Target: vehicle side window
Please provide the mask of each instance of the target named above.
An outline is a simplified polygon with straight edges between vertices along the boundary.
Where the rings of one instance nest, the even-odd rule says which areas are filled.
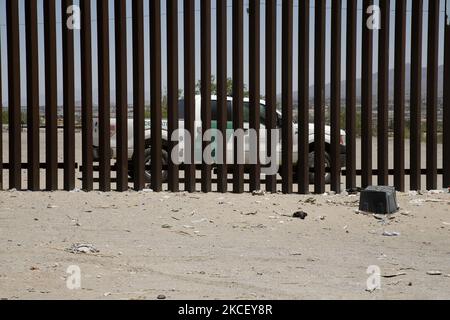
[[[212,100],[211,103],[211,113],[212,121],[217,121],[218,119],[217,105],[217,101],[216,100]]]
[[[249,102],[245,102],[243,103],[244,109],[244,123],[248,123],[250,120],[250,106]],[[266,108],[264,105],[260,105],[260,120],[261,124],[265,124],[266,118]],[[233,121],[233,109],[232,102],[228,100],[228,121]]]
[[[265,127],[266,119],[266,109],[264,105],[260,105],[260,123],[264,125]]]
[[[231,101],[227,101],[227,120],[228,122],[232,122],[233,120],[233,106]]]
[[[178,103],[178,112],[179,120],[184,120],[185,118],[185,101],[183,100],[179,100]]]

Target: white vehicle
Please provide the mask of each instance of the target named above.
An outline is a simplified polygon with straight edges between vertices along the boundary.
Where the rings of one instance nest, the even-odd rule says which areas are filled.
[[[195,155],[196,163],[201,164],[202,158],[202,141],[201,102],[201,96],[196,96],[195,101]],[[261,131],[260,138],[260,154],[266,154],[266,145],[265,122],[266,106],[265,101],[261,101],[260,122]],[[168,125],[167,120],[162,120],[162,141],[163,139],[162,161],[163,165],[167,165],[169,160],[168,147],[169,138],[168,135]],[[151,151],[150,147],[151,143],[151,123],[150,119],[145,119],[145,140],[146,144],[145,157],[145,161],[147,165],[151,164]],[[331,127],[325,126],[325,161],[324,165],[327,169],[331,167],[331,158],[329,154],[331,146]],[[309,151],[308,149],[310,167],[314,168],[314,125],[310,123],[309,128]],[[131,162],[134,153],[133,140],[133,119],[128,119],[128,158]],[[293,164],[295,165],[298,161],[299,148],[298,147],[298,124],[293,123]],[[116,119],[111,119],[111,155],[114,160],[117,156],[116,139]],[[94,119],[94,160],[98,160],[99,132],[98,119]],[[345,142],[345,131],[341,130],[340,137],[341,168],[345,166],[346,147]],[[212,95],[211,100],[212,123],[211,128],[217,128],[217,97]],[[249,130],[249,117],[250,103],[249,99],[244,99],[244,130]],[[245,134],[244,143],[245,164],[250,164],[250,154],[249,135]],[[232,107],[233,98],[228,97],[228,110],[227,129],[233,129],[232,116],[233,112]],[[179,128],[184,130],[184,100],[179,100]],[[233,159],[233,143],[227,143],[227,164]],[[280,133],[280,140],[277,145],[277,164],[281,165],[281,132]],[[282,120],[282,114],[277,111],[277,126],[281,131]],[[149,182],[151,178],[150,172],[146,171],[146,175],[145,179]],[[325,179],[328,184],[330,181],[330,174],[327,173]],[[311,172],[309,181],[314,182],[314,176]],[[168,174],[164,170],[162,179],[166,179]],[[226,139],[232,141],[232,132]],[[130,165],[130,172],[132,169],[132,165]]]

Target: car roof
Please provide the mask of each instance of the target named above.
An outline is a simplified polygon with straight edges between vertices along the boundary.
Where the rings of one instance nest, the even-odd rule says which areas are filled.
[[[218,96],[216,95],[211,95],[211,99],[212,101],[216,101],[218,100]],[[250,101],[251,100],[247,97],[244,97],[243,102],[245,102],[249,103]],[[227,96],[227,101],[233,102],[233,97],[229,96]],[[260,100],[260,104],[266,106],[266,101],[264,100]],[[201,95],[196,95],[196,99],[201,99]]]

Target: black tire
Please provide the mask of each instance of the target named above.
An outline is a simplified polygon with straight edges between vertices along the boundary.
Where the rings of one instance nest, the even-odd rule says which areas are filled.
[[[308,158],[309,160],[310,173],[309,176],[310,184],[314,184],[315,182],[315,173],[310,171],[315,168],[314,161],[315,155],[314,151],[310,153]],[[330,155],[326,152],[325,151],[324,157],[325,161],[324,164],[326,169],[330,169],[331,167],[331,159]],[[331,173],[326,171],[325,176],[325,184],[330,184],[331,182]]]
[[[310,152],[308,157],[309,161],[309,166],[310,170],[309,177],[309,183],[314,185],[315,181],[315,176],[314,172],[310,172],[314,169],[314,162],[315,154],[313,150],[312,152]],[[325,153],[325,168],[331,168],[331,159],[330,155],[326,152]],[[331,181],[331,172],[330,174],[329,172],[325,174],[325,183],[330,185]],[[298,177],[296,171],[294,167],[293,178],[293,180],[296,184],[298,181]],[[280,171],[281,177],[282,175]]]
[[[151,166],[151,148],[147,148],[144,153],[144,157],[146,166]],[[163,148],[161,155],[161,161],[163,166],[167,166],[169,164],[168,159],[169,161],[168,152],[164,149]],[[145,173],[145,183],[151,183],[151,171],[146,169],[144,175]],[[166,183],[168,180],[168,171],[163,169],[162,172],[162,183]],[[129,175],[131,176],[129,177],[134,177],[134,171],[131,163]]]

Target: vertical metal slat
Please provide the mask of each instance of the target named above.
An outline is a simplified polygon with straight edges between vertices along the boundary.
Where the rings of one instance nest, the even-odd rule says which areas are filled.
[[[201,0],[201,28],[202,32],[201,41],[201,103],[202,135],[205,139],[205,135],[211,128],[211,0]],[[206,163],[204,158],[202,161],[202,192],[207,193],[211,191],[211,165]],[[203,141],[202,148],[204,152],[211,142],[209,141]]]
[[[243,61],[243,13],[243,0],[233,0],[233,126],[234,132],[236,132],[243,129],[244,120],[243,103],[243,70],[244,66]],[[234,142],[233,187],[233,193],[244,193],[244,164],[237,161],[239,160],[238,153],[243,153],[243,140],[241,143],[237,138]]]
[[[322,0],[318,0],[315,4],[315,63],[315,84],[314,88],[315,94],[314,117],[314,152],[315,156],[314,163],[315,193],[322,194],[325,192],[325,172],[324,168],[325,156],[325,49],[326,1]]]
[[[267,132],[267,156],[276,160],[276,155],[272,155],[271,148],[272,144],[278,144],[278,141],[272,141],[271,131],[277,129],[276,104],[276,51],[277,53],[276,44],[276,21],[277,17],[276,6],[276,0],[266,0],[266,60],[266,78],[265,82],[266,88],[266,122],[265,124]],[[266,175],[266,190],[273,193],[277,192],[277,175]]]
[[[293,51],[293,0],[284,0],[282,6],[282,89],[282,171],[282,191],[287,194],[292,193],[293,171],[293,126],[292,89],[292,83],[293,79],[292,68],[293,61],[292,57]]]
[[[170,138],[179,128],[178,121],[178,73],[178,0],[167,0],[167,35],[168,75],[168,129],[169,144],[168,148],[169,158],[169,163],[168,186],[170,192],[179,192],[179,168],[171,159],[171,155],[176,145]]]
[[[249,28],[249,36],[250,40],[249,51],[250,56],[249,75],[250,107],[250,129],[255,130],[257,140],[254,150],[250,148],[251,152],[256,152],[255,164],[251,163],[250,178],[250,191],[260,190],[261,185],[260,178],[261,174],[260,159],[260,96],[260,16],[260,0],[251,0],[249,4],[249,13],[250,17]]]
[[[184,84],[185,106],[185,130],[191,135],[190,150],[185,150],[190,159],[186,159],[188,163],[186,164],[185,171],[185,190],[189,192],[195,192],[196,188],[196,173],[194,159],[195,126],[195,0],[185,0],[184,3]]]
[[[132,4],[133,22],[133,108],[133,146],[134,150],[133,159],[134,189],[137,191],[142,190],[145,186],[144,172],[145,168],[144,152],[145,144],[145,108],[144,103],[145,96],[144,79],[144,68],[142,67],[144,64],[144,29],[143,6],[143,0],[134,0]]]
[[[75,95],[74,72],[74,39],[73,30],[68,27],[66,23],[62,23],[62,40],[63,62],[63,96],[64,128],[64,190],[69,191],[75,189]],[[67,13],[67,9],[73,4],[73,0],[64,0],[62,3],[62,11],[63,21],[67,21],[71,13]]]
[[[227,154],[226,137],[227,139],[227,119],[228,115],[227,106],[227,32],[227,5],[226,1],[217,1],[217,79],[217,115],[218,129],[221,133],[224,139],[224,142],[221,150],[223,159],[223,164],[218,164],[218,184],[217,188],[219,192],[224,193],[228,191],[228,177]]]
[[[161,0],[152,0],[150,3],[150,66],[151,116],[151,183],[152,189],[156,192],[162,191],[162,131],[161,86]]]
[[[378,137],[377,141],[378,147],[378,185],[388,185],[389,181],[389,143],[388,139],[389,103],[389,57],[390,17],[390,0],[380,0],[381,20],[381,28],[379,31],[379,40],[378,73],[379,77],[378,82],[378,130],[377,128]]]
[[[411,169],[410,184],[410,190],[421,190],[421,125],[422,103],[422,96],[421,92],[422,88],[422,54],[423,20],[423,0],[415,0],[412,4],[412,34],[414,35],[411,39],[411,100],[410,104],[411,116],[411,128],[410,165]]]
[[[39,73],[37,19],[37,0],[25,1],[26,30],[27,50],[26,54],[27,66],[27,141],[28,175],[28,190],[37,191],[40,189],[40,160],[39,156],[40,152],[40,130],[39,125],[40,120],[39,111]]]
[[[429,12],[428,45],[427,90],[427,155],[426,159],[427,167],[427,190],[433,190],[437,188],[437,114],[438,92],[438,70],[439,36],[440,1],[429,1]]]
[[[83,169],[82,176],[82,189],[86,191],[93,191],[93,128],[92,105],[92,51],[91,18],[91,4],[90,0],[80,0],[80,8],[83,13],[81,16],[81,28],[80,32],[81,44],[81,72],[82,116],[82,165]]]
[[[98,107],[99,119],[99,187],[100,191],[107,192],[111,190],[111,166],[110,159],[111,161],[110,124],[110,76],[109,53],[109,8],[108,1],[97,1],[97,7],[98,49],[98,77],[99,105]]]
[[[117,191],[122,192],[128,190],[128,106],[127,65],[127,57],[126,4],[126,0],[115,0],[115,48],[116,52],[115,56],[116,62],[116,123],[117,131],[116,135],[117,155]]]
[[[340,129],[341,97],[340,91],[341,87],[341,24],[342,4],[341,0],[336,0],[332,2],[332,19],[331,68],[331,149],[331,190],[340,193],[341,175],[340,150]]]
[[[19,31],[19,19],[18,0],[11,0],[6,2],[7,26],[7,46],[9,63],[8,64],[8,73],[9,105],[8,107],[9,121],[9,188],[21,190],[21,104],[20,81],[20,54]]]
[[[297,168],[298,186],[298,190],[300,194],[305,194],[309,193],[309,107],[309,83],[310,85],[309,74],[310,63],[309,58],[310,42],[310,5],[309,1],[300,1],[299,6],[299,86],[298,90],[299,94],[298,103],[298,114],[299,118],[298,137],[298,164]]]
[[[395,34],[396,34],[395,45],[395,67],[394,100],[394,181],[394,185],[398,191],[405,191],[405,179],[404,175],[405,169],[405,124],[404,120],[405,114],[405,65],[406,31],[406,0],[397,0],[396,5]]]
[[[356,188],[356,67],[357,21],[357,0],[347,0],[347,47],[346,70],[346,131],[347,135],[346,140],[346,147],[347,151],[346,158],[346,185],[347,189],[352,189]]]
[[[445,50],[444,54],[445,58],[444,67],[444,98],[443,131],[444,129],[443,138],[443,167],[444,171],[443,180],[443,187],[445,188],[450,187],[450,23],[448,15],[446,15],[445,36]]]
[[[363,7],[362,32],[362,78],[361,101],[361,105],[362,113],[361,117],[362,139],[362,152],[361,157],[362,161],[362,188],[372,185],[372,89],[373,77],[372,73],[373,67],[373,31],[367,27],[367,22],[370,16],[367,9],[373,4],[373,0],[363,0]]]

